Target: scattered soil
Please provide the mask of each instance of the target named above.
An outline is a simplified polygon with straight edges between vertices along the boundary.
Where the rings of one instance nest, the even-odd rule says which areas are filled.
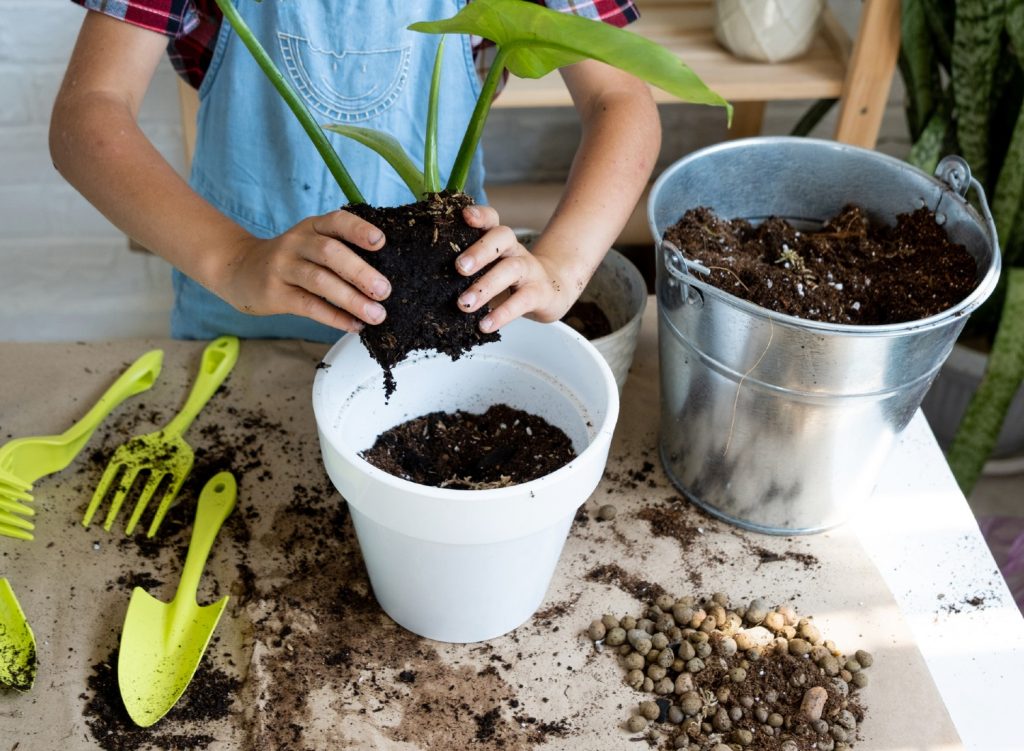
[[[612,328],[609,319],[600,306],[593,302],[577,300],[561,320],[589,340],[594,340],[606,336],[612,332]]]
[[[139,728],[129,717],[121,699],[117,679],[117,651],[105,660],[93,666],[93,672],[88,681],[88,693],[81,696],[85,703],[83,715],[95,741],[106,751],[134,751],[138,749],[159,749],[163,751],[196,751],[206,748],[217,739],[209,734],[213,729],[211,723],[228,717],[232,711],[232,698],[240,683],[218,668],[211,667],[209,659],[204,659],[200,664],[187,690],[179,701],[158,724],[150,728]]]
[[[565,465],[576,456],[571,441],[565,433],[542,418],[504,404],[492,405],[484,414],[474,414],[460,410],[453,413],[434,412],[398,425],[379,435],[373,446],[361,454],[366,461],[391,474],[423,485],[460,489],[483,489],[511,486],[542,477]]]
[[[38,666],[37,654],[34,646],[30,645],[27,653],[13,644],[6,644],[0,641],[0,664],[4,669],[4,673],[8,676],[8,680],[0,682],[0,690],[11,689],[24,692],[30,691],[36,678]],[[4,637],[6,627],[0,623],[0,637]]]
[[[591,569],[585,577],[590,581],[613,585],[642,601],[656,598],[666,593],[661,586],[632,575],[616,564],[604,564]]]
[[[977,284],[977,266],[964,246],[951,242],[932,211],[925,208],[897,216],[894,228],[873,224],[859,207],[850,205],[825,223],[820,230],[801,231],[782,218],[772,217],[755,226],[742,219],[726,220],[704,206],[690,210],[665,233],[665,238],[711,272],[705,279],[712,285],[768,309],[810,320],[859,325],[880,325],[917,320],[940,313],[964,299]]]
[[[768,608],[761,599],[733,609],[723,594],[697,601],[692,596],[678,599],[662,593],[640,616],[618,619],[607,615],[593,622],[587,632],[599,649],[617,654],[627,682],[643,696],[626,727],[633,733],[645,732],[649,745],[703,751],[724,743],[726,748],[751,748],[760,751],[809,751],[837,747],[840,742],[851,748],[866,710],[856,691],[868,681],[864,672],[872,663],[871,655],[859,650],[848,657],[823,636],[810,618],[799,618],[791,607]],[[817,710],[810,710],[810,696],[816,696]]]
[[[463,222],[462,210],[473,202],[466,194],[438,193],[424,201],[399,207],[377,208],[362,204],[345,207],[348,211],[372,223],[383,231],[386,242],[382,249],[373,252],[357,250],[360,257],[387,277],[392,286],[392,293],[384,303],[389,313],[382,324],[365,326],[359,336],[370,354],[384,368],[386,396],[390,397],[396,386],[392,369],[414,350],[433,350],[457,359],[471,348],[501,339],[497,331],[486,335],[479,330],[479,322],[490,310],[486,306],[473,313],[458,310],[457,299],[485,270],[466,278],[456,271],[454,259],[484,233]]]

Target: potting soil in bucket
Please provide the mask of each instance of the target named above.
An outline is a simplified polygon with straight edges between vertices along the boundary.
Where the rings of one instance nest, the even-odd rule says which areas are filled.
[[[602,476],[618,411],[618,389],[608,364],[588,341],[563,323],[542,324],[520,319],[502,328],[502,340],[476,349],[457,360],[420,351],[395,368],[398,390],[385,402],[381,370],[356,337],[345,337],[327,354],[314,382],[313,401],[324,462],[331,480],[347,501],[374,593],[382,608],[399,624],[421,636],[449,642],[475,642],[503,635],[528,619],[543,601],[575,513],[594,490]],[[500,403],[540,417],[570,437],[577,458],[546,476],[517,485],[481,490],[430,487],[399,478],[368,463],[361,456],[386,429],[433,412],[483,412]]]
[[[898,215],[930,208],[952,242],[965,246],[977,265],[977,285],[954,306],[922,319],[878,325],[860,325],[803,319],[758,306],[707,282],[702,267],[671,243],[659,242],[657,270],[661,396],[660,454],[667,473],[689,498],[721,518],[758,531],[782,534],[819,532],[842,522],[857,503],[868,498],[896,436],[909,422],[970,313],[990,295],[998,278],[1000,259],[990,216],[980,217],[963,197],[972,182],[964,162],[953,157],[940,163],[938,180],[897,159],[835,142],[795,138],[753,138],[704,149],[674,163],[656,182],[648,202],[651,232],[658,239],[689,210],[705,206],[720,217],[758,224],[774,216],[810,231],[853,204],[873,223],[892,226]]]

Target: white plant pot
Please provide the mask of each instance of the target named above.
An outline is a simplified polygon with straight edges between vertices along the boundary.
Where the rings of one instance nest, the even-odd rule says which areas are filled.
[[[632,364],[648,296],[646,283],[638,268],[621,253],[613,248],[609,250],[579,298],[580,302],[591,302],[597,305],[608,318],[612,333],[590,341],[611,366],[620,395]],[[516,234],[520,242],[529,249],[539,235],[535,230],[517,229]]]
[[[381,368],[370,357],[357,337],[347,335],[329,351],[314,380],[313,403],[324,463],[332,481],[348,503],[373,590],[381,607],[399,624],[421,636],[447,642],[475,642],[503,635],[527,620],[542,603],[575,514],[601,480],[620,404],[614,378],[605,360],[586,339],[562,323],[540,324],[520,318],[502,329],[502,341],[484,346],[456,361],[431,353],[415,353],[394,370],[398,389],[385,403]],[[430,412],[464,410],[479,413],[500,402],[542,417],[568,434],[578,455],[573,461],[545,477],[510,487],[485,490],[444,489],[415,484],[380,470],[359,457],[383,431]]]
[[[714,0],[714,28],[716,40],[737,57],[764,62],[779,62],[797,57],[805,53],[813,41],[826,0]]]

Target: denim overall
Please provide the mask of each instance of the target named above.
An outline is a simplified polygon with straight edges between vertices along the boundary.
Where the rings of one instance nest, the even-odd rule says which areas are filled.
[[[345,123],[386,131],[399,140],[416,163],[422,162],[430,77],[439,36],[410,31],[405,27],[416,21],[451,17],[466,3],[460,0],[234,0],[240,13],[320,124]],[[310,140],[228,23],[224,20],[209,67],[199,91],[197,140],[190,178],[191,187],[250,233],[263,238],[275,237],[305,218],[334,210],[348,202]],[[225,333],[247,338],[298,338],[334,343],[344,333],[302,317],[288,315],[254,316],[243,314],[177,270],[173,276],[175,298],[170,331],[175,338],[209,339]],[[468,35],[446,39],[440,99],[439,166],[446,180],[480,88]],[[412,202],[414,197],[390,166],[373,151],[337,134],[327,134],[368,203],[378,206],[395,206]],[[478,151],[465,190],[482,203],[483,167]]]

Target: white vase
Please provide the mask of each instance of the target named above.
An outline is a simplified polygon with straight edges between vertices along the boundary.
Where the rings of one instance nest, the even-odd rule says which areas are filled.
[[[717,41],[735,55],[742,58],[765,62],[778,62],[798,57],[806,52],[813,41],[826,0],[714,0],[714,30]]]
[[[530,618],[543,600],[575,514],[601,481],[618,412],[618,395],[610,367],[587,339],[563,323],[542,324],[519,318],[501,329],[502,340],[484,345],[454,361],[433,352],[416,352],[393,369],[398,388],[385,403],[382,371],[356,336],[343,337],[328,353],[314,380],[313,403],[324,464],[334,485],[346,499],[374,594],[382,609],[400,625],[421,636],[447,642],[474,642],[501,636]],[[480,414],[493,404],[505,404],[539,416],[563,430],[572,441],[578,457],[545,477],[508,487],[483,490],[462,490],[425,486],[396,477],[366,462],[361,456],[384,430],[434,411],[464,410]]]

